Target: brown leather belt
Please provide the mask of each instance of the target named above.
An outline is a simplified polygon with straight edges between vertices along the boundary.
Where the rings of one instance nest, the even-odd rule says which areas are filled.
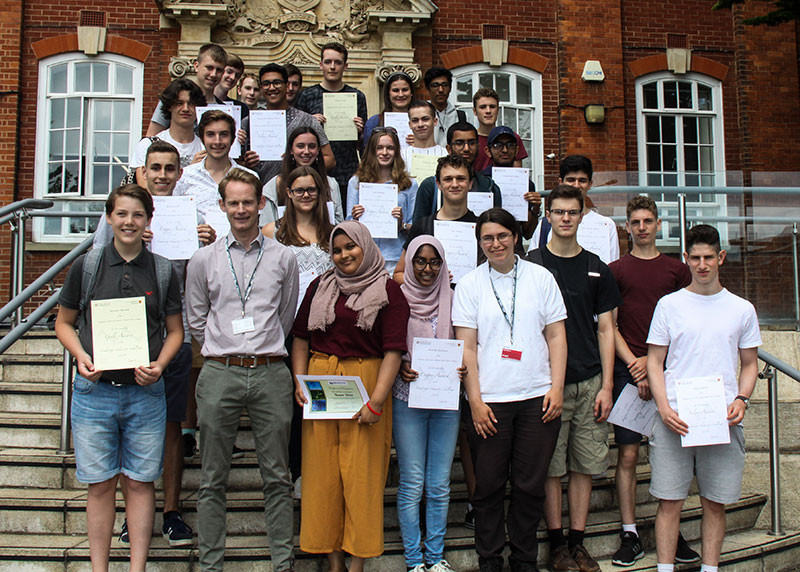
[[[211,356],[204,359],[220,363],[228,367],[233,366],[250,368],[254,368],[261,365],[266,365],[272,363],[284,361],[284,358],[279,356],[229,356],[221,357]]]

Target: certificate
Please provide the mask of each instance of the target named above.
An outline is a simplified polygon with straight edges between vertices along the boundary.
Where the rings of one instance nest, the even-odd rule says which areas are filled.
[[[412,148],[410,171],[410,176],[420,182],[425,179],[436,174],[436,170],[438,165],[438,160],[442,157],[434,155],[420,154],[413,153],[413,149]]]
[[[323,126],[328,139],[332,141],[358,141],[358,131],[353,119],[358,116],[357,107],[357,93],[323,93],[323,114],[326,120]]]
[[[91,301],[91,323],[92,329],[93,363],[96,369],[101,371],[127,369],[150,365],[149,348],[144,296],[139,297],[121,298]]]
[[[434,220],[434,235],[443,245],[448,268],[453,276],[453,283],[458,283],[461,278],[476,267],[477,261],[477,240],[475,234],[476,223]]]
[[[608,422],[613,424],[647,436],[651,435],[656,416],[658,412],[654,400],[643,400],[639,396],[637,387],[631,384],[626,384],[619,396],[608,418]]]
[[[409,408],[457,410],[459,406],[460,380],[457,369],[462,366],[463,352],[463,340],[455,340],[420,338],[414,338],[411,368],[419,374],[418,378],[409,384]]]
[[[197,211],[195,197],[191,196],[152,196],[155,209],[150,226],[153,236],[150,245],[150,250],[171,260],[188,260],[198,248],[197,223]]]
[[[398,206],[398,184],[359,183],[359,197],[358,204],[364,207],[364,212],[358,221],[367,226],[373,238],[398,238],[398,219],[391,215],[391,211]]]
[[[298,296],[296,312],[299,311],[300,306],[304,298],[308,288],[310,284],[319,274],[314,270],[308,270],[299,273],[299,279]]]
[[[472,211],[475,215],[479,216],[487,210],[493,208],[494,204],[494,195],[490,192],[468,192],[467,197],[468,209]]]
[[[351,419],[363,406],[370,399],[359,376],[324,376],[296,375],[307,401],[303,408],[303,418],[315,420],[328,419]]]
[[[249,126],[250,130],[249,138],[251,150],[257,152],[261,161],[281,161],[286,147],[286,110],[255,110],[250,112]]]
[[[204,217],[207,224],[211,226],[214,230],[218,240],[226,238],[230,230],[230,223],[225,212],[217,208],[213,208],[205,213],[201,213]]]
[[[723,381],[721,376],[709,376],[675,380],[678,411],[678,415],[689,427],[687,435],[681,437],[682,447],[689,447],[719,444],[726,444],[730,442],[730,433],[727,417],[727,408]]]
[[[235,126],[235,130],[232,135],[233,141],[229,154],[229,158],[240,158],[242,149],[237,137],[238,133],[241,128],[241,106],[230,104],[210,104],[206,106],[197,107],[196,112],[197,122],[199,123],[204,113],[209,110],[218,109],[224,112],[234,118]]]
[[[409,118],[408,113],[394,112],[384,112],[384,126],[388,127],[392,127],[397,131],[397,135],[400,143],[401,151],[404,151],[408,146],[405,138],[412,133],[409,124]]]
[[[513,215],[517,221],[528,221],[528,204],[524,199],[524,194],[528,192],[530,177],[528,168],[522,168],[492,167],[492,179],[500,189],[502,197],[502,207]]]
[[[332,224],[335,224],[335,209],[333,201],[327,201],[326,205],[328,210],[329,220]],[[277,205],[277,218],[278,220],[283,217],[285,213],[286,207],[285,205]]]

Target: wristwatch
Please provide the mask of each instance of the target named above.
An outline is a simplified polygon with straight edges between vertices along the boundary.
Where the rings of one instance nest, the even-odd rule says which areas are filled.
[[[743,395],[737,395],[735,399],[741,400],[745,405],[745,408],[748,409],[749,407],[750,399],[747,397]]]

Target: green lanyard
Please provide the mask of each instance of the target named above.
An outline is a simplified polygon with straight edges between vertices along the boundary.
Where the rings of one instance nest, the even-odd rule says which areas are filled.
[[[510,342],[512,346],[514,342],[514,323],[516,300],[517,278],[517,270],[518,266],[515,260],[514,268],[511,311],[510,318],[498,294],[490,274],[490,282],[494,295],[503,315],[504,318],[510,329]]]
[[[230,243],[226,243],[226,251],[231,273],[232,273],[236,290],[242,305],[242,318],[245,318],[245,306],[252,290],[256,271],[263,255],[263,239],[259,244],[259,251],[257,259],[245,291],[244,296],[242,294],[238,279],[235,271],[230,252]]]

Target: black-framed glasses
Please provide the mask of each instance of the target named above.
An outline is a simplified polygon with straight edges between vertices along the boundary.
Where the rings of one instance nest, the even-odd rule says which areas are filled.
[[[374,128],[373,129],[372,133],[390,133],[396,135],[397,135],[397,131],[394,127],[388,126],[379,126]]]
[[[446,81],[444,82],[433,82],[429,85],[429,89],[432,90],[436,90],[442,88],[449,88],[451,85],[451,83]]]
[[[496,239],[500,244],[505,244],[509,242],[513,236],[513,234],[509,232],[505,232],[495,235],[487,235],[480,237],[481,244],[487,247],[492,245]]]
[[[295,188],[289,189],[289,192],[294,196],[299,198],[306,194],[307,194],[312,198],[318,197],[319,191],[316,187],[309,187],[303,188],[299,187]]]
[[[443,260],[439,258],[431,259],[430,260],[418,257],[415,257],[411,260],[415,270],[421,271],[425,269],[425,267],[429,265],[433,270],[439,270],[443,264]]]
[[[550,209],[550,213],[557,216],[563,216],[565,213],[571,217],[577,217],[582,212],[578,209]]]
[[[517,145],[516,141],[513,140],[509,141],[496,141],[491,144],[490,147],[495,150],[499,150],[503,149],[507,150],[514,149],[518,146]]]
[[[470,139],[466,140],[462,139],[452,141],[451,146],[456,147],[462,148],[462,147],[466,146],[473,147],[478,145],[478,139]]]
[[[272,87],[279,88],[283,86],[286,82],[281,79],[277,79],[273,80],[265,80],[261,82],[261,88],[267,88]]]

